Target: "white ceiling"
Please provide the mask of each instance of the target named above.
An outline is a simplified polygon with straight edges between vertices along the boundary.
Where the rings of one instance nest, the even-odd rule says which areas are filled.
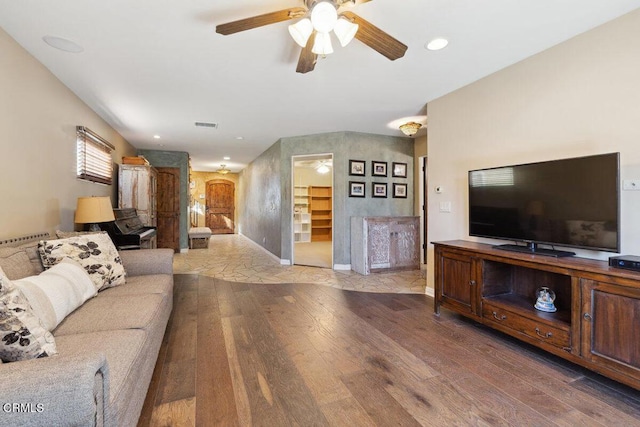
[[[295,72],[300,48],[289,38],[287,21],[227,36],[216,34],[215,25],[303,4],[303,0],[101,0],[0,0],[0,26],[40,61],[136,148],[189,151],[194,171],[217,170],[222,162],[237,172],[280,138],[336,131],[349,131],[402,136],[396,126],[409,118],[425,116],[427,102],[639,7],[640,0],[372,0],[351,10],[409,46],[405,56],[393,62],[356,40],[343,49],[334,41],[335,53],[319,60],[313,72],[303,75]],[[45,34],[70,39],[85,49],[77,55],[52,49],[41,40]],[[449,38],[449,47],[437,52],[425,50],[425,43],[438,36]],[[219,123],[218,129],[194,127],[195,121]]]

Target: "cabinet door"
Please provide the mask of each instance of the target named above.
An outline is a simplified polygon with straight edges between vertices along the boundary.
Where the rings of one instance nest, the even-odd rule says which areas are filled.
[[[467,315],[480,316],[479,309],[478,287],[477,278],[481,276],[478,273],[478,261],[473,257],[466,255],[437,249],[436,254],[436,312],[439,312],[439,304],[463,314]]]
[[[368,236],[367,253],[369,270],[384,269],[392,268],[390,255],[391,249],[391,235],[390,224],[388,221],[380,220],[373,220],[369,219],[367,222],[367,232]]]
[[[416,269],[420,267],[419,258],[420,253],[419,246],[419,228],[417,219],[411,218],[409,219],[402,219],[392,222],[389,230],[391,234],[390,260],[392,268],[414,268]]]
[[[621,286],[607,283],[588,280],[582,280],[582,337],[581,342],[582,356],[592,362],[615,371],[623,376],[619,380],[626,382],[624,377],[631,377],[638,383],[640,379],[640,289]]]

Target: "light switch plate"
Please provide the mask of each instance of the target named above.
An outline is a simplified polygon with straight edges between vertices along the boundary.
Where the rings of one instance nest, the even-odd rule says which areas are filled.
[[[451,211],[451,202],[447,201],[448,202],[440,202],[439,208],[440,212],[445,212],[450,213]]]

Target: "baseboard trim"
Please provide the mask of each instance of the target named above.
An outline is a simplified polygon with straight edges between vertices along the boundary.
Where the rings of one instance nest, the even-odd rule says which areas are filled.
[[[189,252],[189,249],[187,248],[181,248],[180,250],[180,254],[181,253],[185,254]]]
[[[425,288],[425,293],[427,296],[434,297],[435,295],[434,288],[428,287]]]
[[[347,271],[351,270],[351,264],[334,264],[333,269],[336,270],[343,271]]]
[[[241,236],[254,245],[258,248],[262,249],[266,254],[278,262],[282,264],[282,262],[283,260],[274,254],[272,253],[262,246],[248,237],[241,233],[238,233],[239,236]],[[290,263],[290,262],[291,261],[287,260],[286,261]],[[284,265],[291,265],[289,264],[283,264]]]
[[[280,264],[283,265],[287,265],[287,266],[291,265],[291,261],[287,259],[280,259]]]

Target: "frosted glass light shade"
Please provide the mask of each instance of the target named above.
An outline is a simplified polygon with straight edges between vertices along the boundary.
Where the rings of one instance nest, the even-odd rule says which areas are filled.
[[[333,53],[333,50],[329,33],[318,32],[316,35],[313,47],[312,48],[312,52],[318,55],[327,55]]]
[[[334,27],[338,18],[336,9],[332,3],[324,1],[315,5],[311,13],[311,22],[315,30],[321,33],[329,33]]]
[[[311,34],[313,30],[313,26],[310,19],[304,18],[296,23],[288,26],[289,32],[292,37],[297,44],[304,48],[306,45]]]
[[[339,18],[335,25],[334,31],[342,47],[345,47],[353,38],[357,32],[359,27],[357,24],[355,24],[344,18]]]

